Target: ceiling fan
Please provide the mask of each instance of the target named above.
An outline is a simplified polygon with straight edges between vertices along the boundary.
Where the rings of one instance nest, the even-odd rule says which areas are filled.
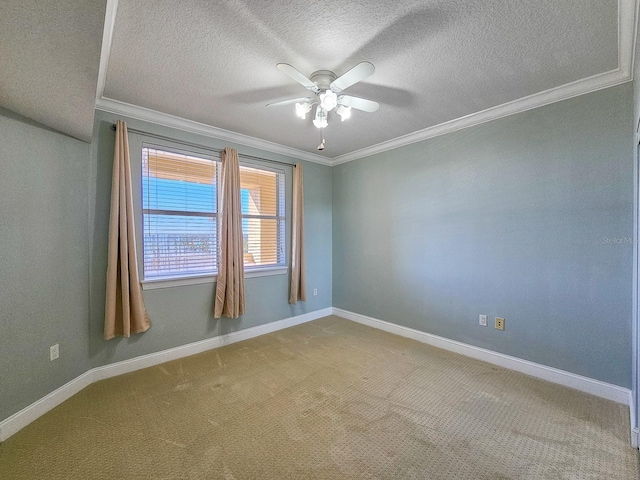
[[[277,64],[277,68],[307,89],[314,93],[315,97],[302,97],[269,104],[266,106],[275,106],[295,104],[296,115],[302,119],[306,119],[306,114],[310,112],[313,106],[317,105],[313,123],[318,128],[325,128],[328,124],[327,118],[330,111],[334,109],[343,121],[351,117],[351,108],[372,113],[380,108],[377,102],[357,97],[341,94],[342,91],[373,74],[375,69],[374,65],[368,62],[361,62],[339,77],[330,70],[319,70],[311,74],[310,79],[289,64],[283,63]]]

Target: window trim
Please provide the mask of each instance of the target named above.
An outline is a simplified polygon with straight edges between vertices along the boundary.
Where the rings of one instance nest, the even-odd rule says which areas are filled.
[[[276,195],[276,215],[259,215],[241,214],[242,219],[246,218],[275,219],[279,230],[280,222],[284,224],[284,231],[281,239],[278,231],[278,236],[282,242],[281,249],[283,251],[277,253],[277,256],[282,255],[283,262],[264,266],[260,265],[252,266],[244,266],[245,278],[251,278],[246,275],[250,272],[258,272],[262,270],[283,268],[288,267],[287,260],[287,255],[286,228],[287,224],[286,217],[286,173],[283,168],[272,166],[267,166],[251,159],[243,159],[242,155],[239,155],[239,163],[240,167],[247,167],[270,172],[278,175],[282,175],[282,185],[277,188],[282,188],[282,196],[285,197],[285,203],[282,207],[283,216],[280,216],[280,195]],[[253,276],[263,276],[257,274]]]
[[[192,285],[216,283],[218,272],[212,273],[197,273],[180,276],[145,278],[144,260],[140,266],[142,273],[140,282],[143,290],[149,290]],[[282,219],[284,230],[281,240],[282,246],[283,263],[263,266],[244,266],[244,278],[254,278],[289,274],[289,267],[287,249],[287,208],[283,206],[284,212]],[[217,164],[216,175],[220,175],[220,167],[221,157],[219,152],[209,150],[205,147],[199,147],[193,150],[145,140],[143,135],[139,146],[140,153],[145,148],[156,149],[189,156],[206,156],[210,158]],[[287,175],[284,167],[269,165],[267,159],[262,162],[252,156],[248,158],[239,153],[239,165],[254,168],[283,175],[282,194],[286,203],[286,182]],[[144,209],[142,203],[142,183],[144,179],[141,163],[140,168],[140,205],[139,209],[140,219],[140,248],[144,251]],[[216,218],[219,218],[219,206],[220,198],[216,194]],[[280,202],[280,194],[275,201]],[[276,213],[276,219],[280,218]]]
[[[208,276],[217,275],[217,269],[219,262],[219,251],[218,238],[219,230],[216,230],[216,253],[215,262],[216,268],[215,272],[205,271],[186,273],[180,276],[168,276],[164,277],[160,275],[147,278],[147,273],[145,269],[145,215],[153,214],[168,215],[176,215],[194,217],[213,218],[219,227],[220,211],[219,213],[220,203],[219,197],[216,191],[215,212],[210,212],[176,211],[144,208],[144,184],[145,180],[143,156],[142,154],[145,149],[161,151],[172,154],[198,158],[202,160],[209,160],[215,164],[216,189],[220,182],[220,164],[221,158],[219,153],[208,151],[205,149],[190,150],[179,147],[167,146],[161,146],[152,142],[148,142],[143,140],[140,149],[141,160],[139,169],[140,177],[140,228],[141,266],[142,278],[144,282],[152,282],[155,280],[179,280],[185,278]]]
[[[208,274],[202,274],[186,277],[174,278],[157,278],[150,280],[145,280],[141,281],[143,290],[150,290],[174,287],[203,284],[211,284],[217,282],[217,274],[212,275]],[[245,279],[269,276],[283,275],[288,274],[289,268],[288,266],[267,267],[246,269],[244,275]]]

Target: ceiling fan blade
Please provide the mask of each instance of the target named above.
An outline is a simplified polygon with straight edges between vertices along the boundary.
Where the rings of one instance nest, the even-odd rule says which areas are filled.
[[[298,103],[312,102],[314,99],[311,97],[301,97],[303,98],[298,98],[281,101],[272,103],[265,105],[268,107],[277,106],[288,105]]]
[[[277,68],[294,80],[299,83],[306,88],[312,91],[317,92],[318,88],[316,84],[292,66],[288,64],[282,63],[277,64]]]
[[[342,95],[338,97],[338,104],[351,107],[360,110],[367,112],[372,113],[378,110],[379,106],[377,102],[357,97],[346,95]]]
[[[337,93],[366,78],[374,73],[375,69],[374,65],[368,62],[361,62],[339,77],[330,84],[330,88],[333,92]]]

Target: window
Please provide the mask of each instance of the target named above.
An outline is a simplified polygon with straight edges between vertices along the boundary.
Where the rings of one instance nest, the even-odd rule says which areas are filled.
[[[272,171],[246,166],[240,166],[242,223],[244,246],[244,259],[245,269],[269,265],[284,265],[284,176],[282,172]]]
[[[144,278],[172,277],[217,272],[217,163],[212,159],[158,150],[153,148],[143,147],[142,154],[143,238],[143,258]]]
[[[217,188],[220,166],[219,157],[160,149],[145,145],[142,150],[143,264],[144,280],[172,279],[194,276],[213,275],[217,273],[219,252],[218,235],[218,207]],[[284,246],[285,231],[284,204],[284,171],[243,162],[241,156],[241,202],[245,268],[248,270],[274,266],[285,266]]]

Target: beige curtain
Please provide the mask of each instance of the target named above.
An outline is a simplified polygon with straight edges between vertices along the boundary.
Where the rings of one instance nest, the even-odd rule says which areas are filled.
[[[116,136],[113,167],[109,232],[104,336],[106,340],[119,336],[125,337],[146,331],[151,325],[145,307],[139,282],[136,250],[130,162],[127,127],[125,121],[118,121],[116,127]]]
[[[291,279],[289,303],[294,304],[299,300],[306,301],[306,280],[305,263],[304,240],[304,203],[303,180],[303,172],[302,163],[297,163],[293,170],[293,193],[292,216],[292,243],[291,266]]]
[[[236,318],[244,313],[245,304],[243,245],[239,160],[237,149],[225,148],[221,154],[222,172],[222,184],[220,190],[220,210],[221,226],[220,230],[221,246],[220,264],[218,270],[214,311],[214,318],[219,318],[223,315],[230,318]]]

